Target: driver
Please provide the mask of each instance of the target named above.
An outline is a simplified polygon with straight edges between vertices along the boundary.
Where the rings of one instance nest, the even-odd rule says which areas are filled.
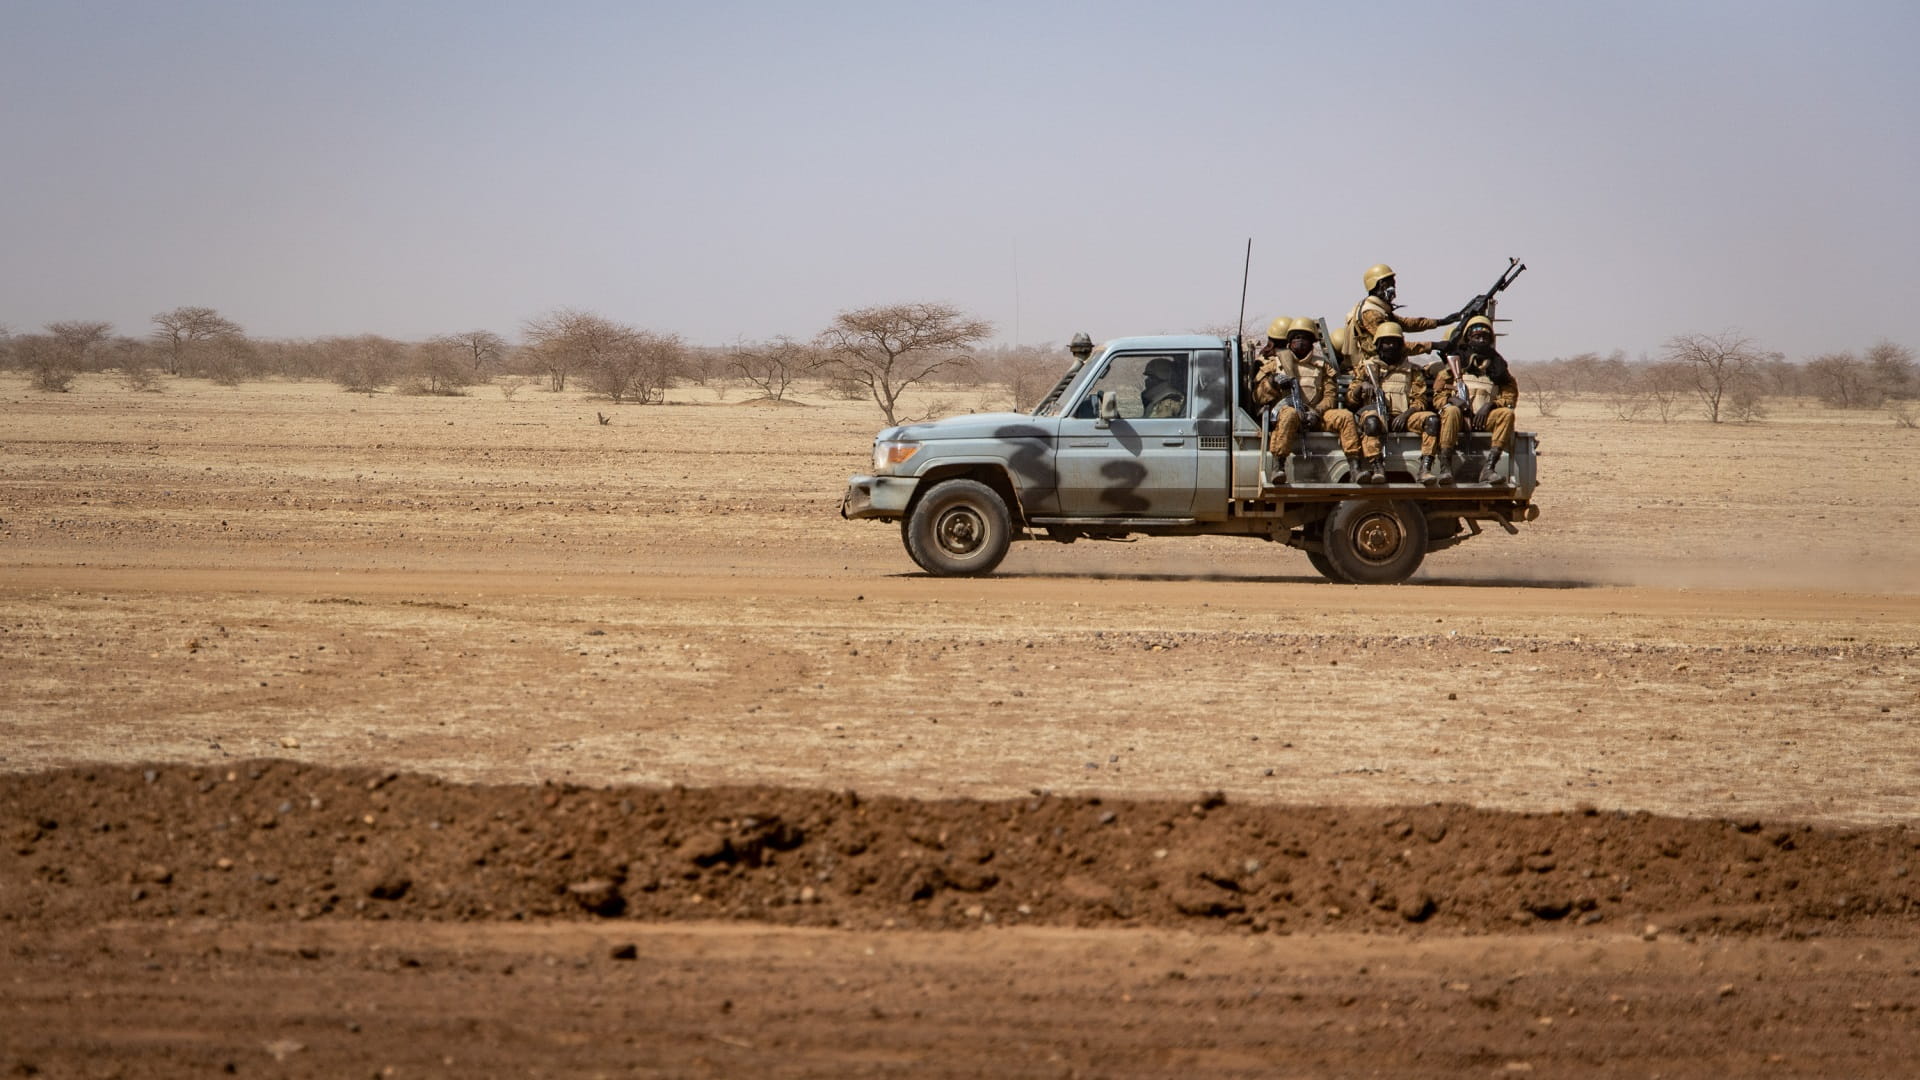
[[[1172,358],[1163,356],[1150,359],[1144,367],[1144,383],[1141,393],[1143,416],[1147,418],[1176,418],[1184,415],[1186,398],[1184,365],[1175,363]]]

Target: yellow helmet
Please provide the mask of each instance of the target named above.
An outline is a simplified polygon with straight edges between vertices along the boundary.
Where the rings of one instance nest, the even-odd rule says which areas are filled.
[[[1494,332],[1492,320],[1485,315],[1477,315],[1467,320],[1463,329],[1463,334],[1470,333],[1475,327],[1485,327],[1490,333]]]
[[[1386,321],[1379,324],[1374,333],[1373,337],[1376,342],[1382,339],[1398,339],[1404,341],[1404,331],[1399,323],[1391,321]]]
[[[1382,279],[1395,276],[1395,271],[1389,266],[1383,263],[1374,265],[1365,272],[1363,279],[1367,292],[1371,293]]]
[[[1284,316],[1273,319],[1268,328],[1267,337],[1271,339],[1284,339],[1296,320]]]
[[[1319,334],[1319,325],[1316,319],[1308,317],[1299,317],[1292,320],[1287,333],[1305,332],[1318,340]]]

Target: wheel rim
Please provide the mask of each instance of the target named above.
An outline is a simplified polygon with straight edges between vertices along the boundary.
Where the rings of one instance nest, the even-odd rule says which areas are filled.
[[[1404,532],[1396,516],[1385,512],[1375,512],[1366,515],[1352,527],[1351,534],[1355,553],[1361,558],[1371,563],[1387,563],[1398,554],[1405,540]]]
[[[943,511],[935,521],[934,539],[943,552],[957,558],[971,557],[980,551],[988,538],[989,528],[985,519],[975,508],[968,506],[956,506]]]

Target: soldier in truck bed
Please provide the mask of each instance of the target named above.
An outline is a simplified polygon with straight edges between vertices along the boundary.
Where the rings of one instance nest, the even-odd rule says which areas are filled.
[[[1398,314],[1395,308],[1396,280],[1393,269],[1385,264],[1376,264],[1363,274],[1363,283],[1369,292],[1348,314],[1346,324],[1347,348],[1356,362],[1374,357],[1378,327],[1389,322],[1396,324],[1403,332],[1418,332],[1450,325],[1458,321],[1462,313],[1457,311],[1438,319]]]
[[[1286,456],[1298,451],[1304,431],[1335,432],[1348,459],[1350,476],[1361,475],[1361,440],[1353,413],[1341,407],[1336,382],[1336,369],[1318,349],[1319,328],[1311,318],[1276,318],[1269,328],[1267,341],[1258,354],[1264,359],[1256,375],[1253,393],[1257,403],[1276,410],[1269,448],[1275,460],[1274,473],[1277,482],[1284,483]],[[1305,416],[1293,407],[1292,380],[1298,378],[1301,403],[1305,405]]]
[[[1478,483],[1496,482],[1501,458],[1513,449],[1518,388],[1507,363],[1495,347],[1495,335],[1492,321],[1483,315],[1468,319],[1465,330],[1466,347],[1459,357],[1468,405],[1458,425],[1464,429],[1489,432],[1492,451],[1476,478]],[[1451,401],[1454,396],[1454,376],[1450,366],[1443,363],[1433,386],[1432,395],[1435,401]],[[1441,442],[1451,446],[1446,429],[1450,417],[1443,412]]]
[[[1439,473],[1435,473],[1435,456],[1440,434],[1439,416],[1429,408],[1427,379],[1423,370],[1409,361],[1408,354],[1431,352],[1431,343],[1406,343],[1399,324],[1382,321],[1374,332],[1376,355],[1371,361],[1363,361],[1347,391],[1347,403],[1359,421],[1366,464],[1360,482],[1376,485],[1387,481],[1383,451],[1383,437],[1389,432],[1419,432],[1421,439],[1420,483],[1453,483],[1450,465],[1442,458]],[[1374,404],[1376,380],[1385,394],[1390,426],[1383,426]]]

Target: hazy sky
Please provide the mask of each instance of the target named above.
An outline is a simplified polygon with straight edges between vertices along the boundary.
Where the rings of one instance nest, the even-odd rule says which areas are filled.
[[[704,343],[818,331],[840,308],[941,299],[995,322],[1001,341],[1061,343],[1079,328],[1101,337],[1231,324],[1239,301],[1244,243],[1255,241],[1248,315],[1345,314],[1373,262],[1398,268],[1404,310],[1440,315],[1485,287],[1514,254],[1531,266],[1504,302],[1510,357],[1653,351],[1674,333],[1736,329],[1795,358],[1890,338],[1920,348],[1920,58],[1920,3],[1877,3],[1082,3],[390,2],[0,0],[0,321],[19,333],[63,317],[110,319],[122,333],[146,333],[152,313],[184,304],[213,306],[260,337],[374,332],[409,338],[473,327],[516,335],[522,320],[558,306],[579,307]]]

